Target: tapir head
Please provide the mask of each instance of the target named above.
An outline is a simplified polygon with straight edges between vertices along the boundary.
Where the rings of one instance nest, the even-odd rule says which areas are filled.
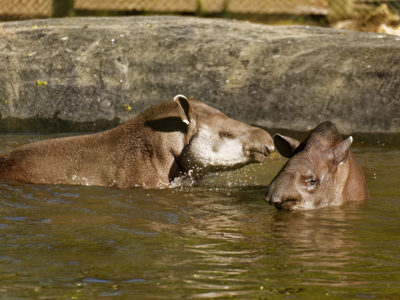
[[[186,172],[193,171],[193,175],[201,175],[208,172],[233,169],[255,162],[260,162],[269,154],[274,150],[272,137],[264,130],[229,118],[218,110],[209,106],[202,102],[194,100],[189,100],[185,97],[181,95],[177,95],[174,100],[178,105],[180,116],[182,120],[187,126],[187,141],[180,157],[180,162],[181,166]]]
[[[294,139],[280,135],[275,135],[274,140],[275,146],[279,153],[285,157],[290,158],[279,173],[272,181],[266,194],[265,200],[279,209],[290,210],[303,210],[319,208],[332,205],[340,205],[342,200],[342,195],[343,187],[346,183],[346,178],[347,174],[341,170],[342,166],[346,164],[350,154],[350,147],[352,143],[352,137],[343,140],[336,128],[332,123],[327,121],[320,124],[313,130],[302,143]]]

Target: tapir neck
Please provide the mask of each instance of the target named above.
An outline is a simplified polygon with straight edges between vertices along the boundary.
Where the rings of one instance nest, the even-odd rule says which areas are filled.
[[[334,181],[332,185],[334,190],[330,192],[331,199],[330,204],[330,205],[335,206],[339,206],[343,204],[343,203],[347,201],[347,187],[348,189],[347,183],[348,183],[351,166],[351,159],[350,154],[348,159],[343,163],[337,167],[337,169],[336,173],[334,177]]]
[[[363,173],[359,164],[354,157],[354,155],[350,152],[348,158],[345,163],[339,166],[335,178],[335,190],[332,194],[333,198],[333,205],[340,205],[346,202],[355,202],[365,200],[368,196]]]
[[[114,130],[118,133],[113,132],[109,136],[114,136],[125,135],[125,139],[126,143],[120,143],[121,151],[118,153],[124,153],[126,164],[121,167],[125,176],[126,186],[151,187],[167,187],[171,181],[182,174],[182,169],[178,162],[178,158],[185,146],[185,134],[179,130],[175,131],[158,131],[153,128],[143,125],[143,120],[138,119],[124,126]],[[138,169],[139,165],[144,167]],[[118,132],[118,130],[123,130],[123,132]],[[131,136],[126,139],[126,135]]]
[[[368,199],[368,192],[367,188],[364,174],[360,165],[352,153],[350,153],[349,162],[349,168],[350,168],[347,181],[346,183],[345,194],[348,201],[358,202]]]

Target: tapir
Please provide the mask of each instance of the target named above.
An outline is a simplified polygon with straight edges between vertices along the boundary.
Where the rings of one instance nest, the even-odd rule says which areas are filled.
[[[68,184],[106,186],[120,188],[167,188],[175,179],[190,175],[196,179],[210,172],[239,168],[249,163],[260,162],[274,150],[273,139],[265,130],[231,119],[216,109],[199,100],[189,99],[182,95],[176,95],[174,99],[151,107],[130,120],[110,130],[92,134],[44,140],[18,147],[7,155],[0,157],[0,178],[38,184]]]
[[[351,202],[360,202],[367,199],[368,195],[366,183],[362,168],[354,157],[350,149],[353,140],[351,136],[343,140],[335,125],[329,121],[325,121],[314,128],[302,142],[289,137],[277,134],[274,137],[274,144],[277,151],[283,156],[289,159],[271,183],[265,196],[265,200],[279,209],[286,210],[306,210],[332,206],[339,206]]]

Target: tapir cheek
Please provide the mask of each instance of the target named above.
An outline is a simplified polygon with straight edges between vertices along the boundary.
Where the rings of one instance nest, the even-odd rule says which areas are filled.
[[[196,138],[192,140],[189,154],[190,158],[200,165],[209,166],[227,166],[225,167],[233,166],[240,163],[245,163],[247,159],[243,151],[243,145],[238,139],[222,139],[213,135],[211,131],[202,129],[204,130],[200,130]]]
[[[316,191],[317,187],[316,185],[312,185],[306,184],[305,188],[308,193],[314,193]]]
[[[220,145],[216,144],[215,143],[212,147],[212,151],[216,153],[217,152],[220,150]]]
[[[298,203],[294,201],[286,201],[284,202],[278,206],[276,207],[279,209],[286,210],[288,211],[295,210],[297,205],[298,205]]]
[[[305,210],[322,208],[327,206],[328,202],[328,194],[327,196],[325,190],[317,189],[315,191],[311,193],[307,192],[302,195],[302,199],[303,199],[299,204],[299,209],[303,209]]]

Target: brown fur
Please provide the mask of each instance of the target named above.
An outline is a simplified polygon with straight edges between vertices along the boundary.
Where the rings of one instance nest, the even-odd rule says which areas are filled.
[[[189,166],[182,159],[183,154],[187,156],[186,149],[190,149],[190,144],[195,138],[198,133],[200,125],[207,124],[212,128],[230,131],[234,134],[240,131],[243,136],[238,137],[249,150],[249,155],[244,163],[249,163],[262,160],[273,147],[272,140],[268,133],[261,129],[253,127],[241,122],[230,119],[217,110],[200,101],[187,99],[183,96],[177,96],[174,101],[165,102],[150,108],[133,119],[111,130],[94,134],[46,140],[18,147],[9,154],[0,158],[0,178],[33,183],[52,184],[73,184],[107,186],[122,188],[140,187],[145,188],[163,188],[168,187],[171,181],[188,173],[191,167],[198,173],[203,169],[201,165]],[[218,166],[208,166],[210,171],[218,170]],[[186,105],[186,111],[181,110],[182,105]],[[225,167],[234,168],[239,166],[235,165]],[[190,120],[183,122],[186,117]]]
[[[303,210],[331,206],[338,206],[348,202],[359,202],[367,199],[368,195],[364,175],[361,167],[355,159],[350,149],[352,138],[343,140],[336,128],[331,122],[323,122],[314,129],[302,143],[280,135],[275,136],[275,145],[278,151],[290,159],[272,181],[266,194],[265,200],[279,209],[294,210]]]

